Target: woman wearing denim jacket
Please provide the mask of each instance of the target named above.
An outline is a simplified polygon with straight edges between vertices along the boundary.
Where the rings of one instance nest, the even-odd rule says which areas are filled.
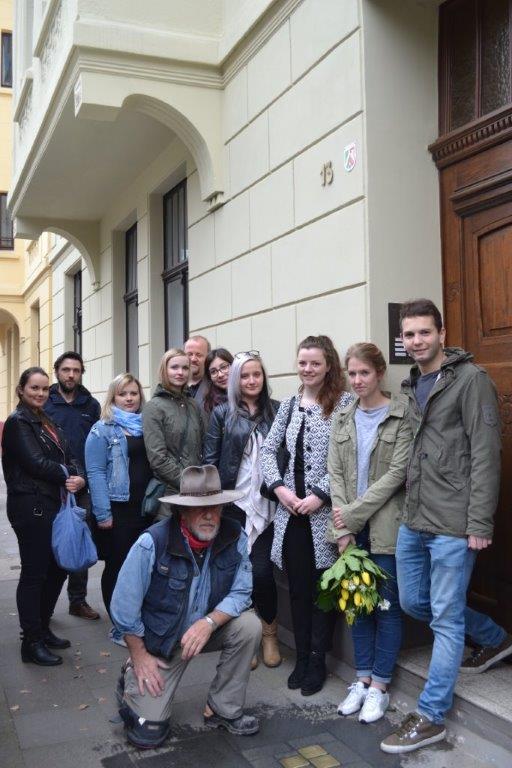
[[[338,708],[339,714],[348,715],[359,712],[359,721],[365,723],[374,722],[382,717],[389,703],[388,688],[401,644],[402,622],[396,577],[395,547],[404,498],[406,469],[412,435],[407,417],[407,399],[402,396],[390,396],[380,389],[386,366],[382,353],[373,343],[358,343],[348,349],[345,361],[348,377],[358,399],[336,415],[331,432],[328,465],[333,512],[333,524],[328,530],[328,541],[336,541],[341,553],[352,540],[370,552],[372,559],[387,572],[389,578],[380,585],[381,605],[371,615],[358,617],[352,628],[356,674],[356,679]]]
[[[100,557],[106,562],[101,581],[102,595],[106,609],[110,614],[110,603],[119,571],[132,545],[147,526],[147,522],[141,515],[141,504],[148,483],[152,475],[147,457],[142,434],[142,409],[144,398],[140,382],[127,372],[117,376],[109,386],[99,421],[92,427],[85,444],[85,460],[93,511],[97,525],[96,540]],[[118,640],[111,631],[111,639]]]

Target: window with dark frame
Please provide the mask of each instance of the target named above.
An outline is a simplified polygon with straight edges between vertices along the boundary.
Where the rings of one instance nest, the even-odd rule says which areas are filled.
[[[12,76],[13,72],[12,63],[12,32],[1,31],[1,49],[0,72],[0,85],[3,87],[8,87],[12,88]]]
[[[73,277],[73,331],[74,335],[73,342],[73,348],[75,352],[82,354],[82,274],[80,269]]]
[[[125,308],[126,352],[126,371],[131,373],[138,378],[139,372],[138,333],[138,293],[137,270],[137,223],[126,232],[125,239],[125,292],[124,296]]]
[[[177,185],[163,197],[164,245],[164,268],[162,274],[164,289],[165,315],[165,339],[166,349],[182,346],[188,335],[188,257],[187,222],[186,179]]]
[[[12,221],[7,208],[7,193],[0,193],[0,250],[14,250],[14,245],[13,228]]]
[[[453,131],[512,103],[512,0],[448,0],[439,7],[439,128],[440,136]]]

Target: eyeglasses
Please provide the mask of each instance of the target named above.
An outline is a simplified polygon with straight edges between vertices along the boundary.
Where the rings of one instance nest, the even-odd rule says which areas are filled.
[[[227,372],[230,368],[230,363],[226,363],[221,365],[217,368],[209,368],[209,373],[212,378],[216,378],[219,374],[223,374]]]
[[[247,355],[253,357],[260,357],[260,352],[257,350],[248,350],[250,351],[245,351],[239,352],[234,355],[234,359],[238,359],[242,357]]]

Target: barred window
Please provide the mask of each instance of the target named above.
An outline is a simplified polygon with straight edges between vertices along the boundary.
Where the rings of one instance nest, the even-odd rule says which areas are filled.
[[[0,193],[0,250],[13,250],[14,248],[13,228],[11,219],[7,209],[7,193]]]
[[[137,378],[139,374],[138,333],[138,292],[137,269],[137,223],[126,232],[125,239],[125,292],[124,296],[125,308],[126,352],[126,371],[131,373]]]
[[[163,197],[164,243],[164,268],[162,274],[164,287],[165,309],[165,338],[166,348],[182,346],[188,335],[188,260],[186,180],[183,180]]]

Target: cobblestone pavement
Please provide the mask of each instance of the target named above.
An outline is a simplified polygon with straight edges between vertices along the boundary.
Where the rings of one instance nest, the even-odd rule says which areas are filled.
[[[247,702],[249,709],[261,717],[261,733],[244,738],[205,730],[202,725],[202,713],[208,681],[213,678],[217,654],[200,656],[189,665],[177,694],[174,709],[172,735],[165,747],[142,754],[127,746],[117,717],[113,691],[125,651],[107,640],[109,623],[103,612],[101,621],[87,621],[69,616],[65,591],[61,597],[52,626],[56,633],[73,641],[71,649],[63,652],[64,665],[48,669],[22,663],[20,657],[15,593],[19,568],[15,538],[5,516],[5,498],[2,494],[0,501],[0,767],[5,768],[123,768],[140,764],[148,768],[183,768],[205,766],[228,768],[334,768],[339,765],[349,768],[397,768],[401,765],[446,768],[456,764],[456,750],[447,745],[437,746],[411,758],[399,758],[382,754],[378,743],[392,728],[396,713],[374,725],[363,726],[354,718],[343,719],[336,715],[336,707],[345,686],[339,678],[330,677],[322,693],[308,699],[286,688],[286,678],[291,671],[293,654],[285,649],[286,660],[277,670],[270,670],[261,665],[251,676]],[[99,582],[101,565],[90,570],[89,603],[102,610]],[[474,764],[459,756],[458,765],[470,768]]]

